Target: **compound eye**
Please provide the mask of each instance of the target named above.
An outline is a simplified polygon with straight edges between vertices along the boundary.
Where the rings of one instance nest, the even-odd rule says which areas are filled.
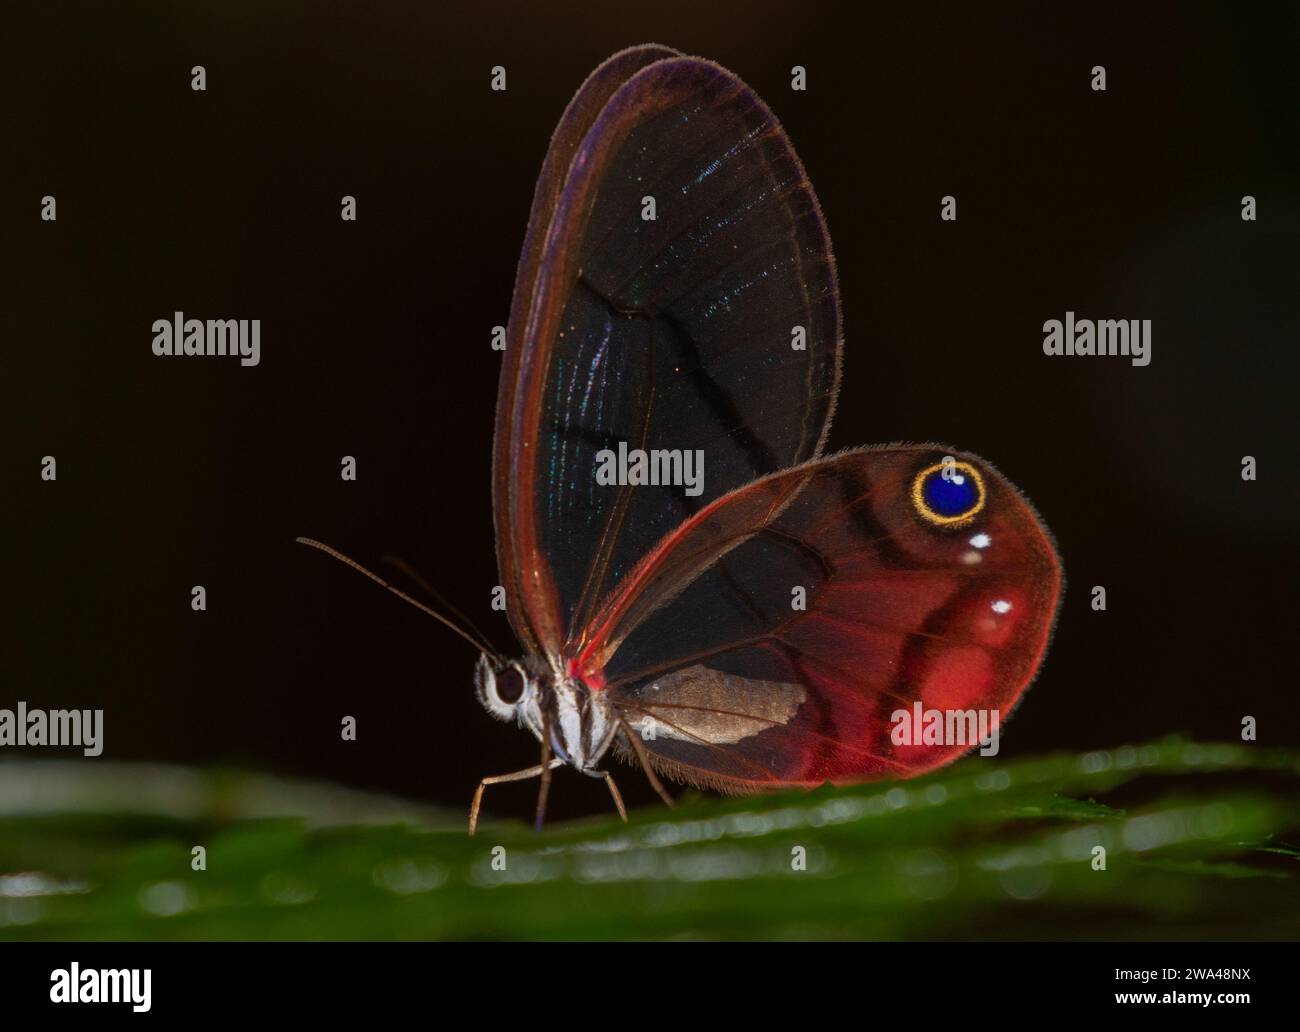
[[[525,683],[522,673],[514,666],[509,666],[495,676],[495,691],[500,701],[508,705],[513,705],[519,702],[524,693]]]
[[[511,720],[516,718],[528,687],[527,676],[518,664],[503,662],[485,654],[480,659],[475,671],[475,685],[480,702],[496,719]]]

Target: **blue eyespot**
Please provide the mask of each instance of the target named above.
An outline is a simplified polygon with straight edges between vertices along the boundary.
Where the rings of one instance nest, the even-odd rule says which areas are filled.
[[[912,497],[918,513],[929,522],[943,526],[959,526],[970,522],[983,507],[985,499],[985,489],[982,477],[972,464],[946,457],[943,461],[927,467],[917,474],[913,484]]]
[[[979,489],[971,476],[958,472],[953,472],[947,477],[941,471],[932,473],[926,478],[923,488],[923,497],[928,507],[938,515],[948,518],[965,516],[979,500]]]

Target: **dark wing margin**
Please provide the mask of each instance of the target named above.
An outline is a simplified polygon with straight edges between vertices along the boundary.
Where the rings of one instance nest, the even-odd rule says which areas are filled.
[[[840,319],[834,264],[824,220],[802,166],[772,113],[740,80],[715,64],[695,58],[662,57],[626,77],[591,118],[597,92],[571,106],[548,155],[520,265],[498,405],[495,494],[499,554],[513,623],[525,645],[568,656],[583,648],[588,621],[605,596],[661,538],[701,509],[747,482],[819,455],[833,407],[839,377]],[[664,456],[665,470],[702,456],[702,477],[652,486],[600,485],[595,477],[600,453],[623,448]],[[577,127],[577,118],[589,123],[558,190],[551,185]]]
[[[531,612],[523,589],[526,562],[520,552],[511,496],[518,474],[519,453],[515,417],[515,400],[526,348],[525,329],[543,254],[543,244],[574,154],[611,95],[633,74],[656,61],[679,56],[677,50],[651,44],[617,52],[593,71],[571,100],[553,134],[535,190],[530,217],[518,266],[508,325],[507,346],[499,383],[494,436],[493,481],[494,518],[499,572],[507,592],[508,614],[521,645],[534,654],[542,654],[542,634],[550,641],[556,619],[544,600],[552,596],[545,568],[532,571],[535,599]]]
[[[577,659],[580,676],[609,696],[662,772],[694,783],[731,791],[908,776],[948,763],[977,744],[977,737],[926,743],[893,740],[894,714],[901,710],[950,712],[969,733],[968,714],[998,714],[999,727],[1030,683],[1045,656],[1064,581],[1051,536],[1018,490],[983,460],[934,445],[871,448],[843,453],[765,478],[719,500],[666,538],[622,583],[597,615],[587,650]],[[984,478],[985,505],[969,524],[939,527],[919,514],[912,490],[919,473],[950,455],[975,466]]]

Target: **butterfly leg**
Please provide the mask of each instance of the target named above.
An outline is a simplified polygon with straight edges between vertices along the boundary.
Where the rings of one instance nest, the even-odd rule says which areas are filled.
[[[524,780],[540,776],[546,771],[562,764],[564,762],[558,758],[551,761],[548,768],[540,764],[526,769],[508,774],[488,777],[482,779],[474,795],[469,818],[469,833],[472,837],[476,831],[483,794],[488,785]]]
[[[616,807],[624,823],[628,823],[628,815],[621,795],[611,775],[607,772],[600,772],[608,787]]]
[[[674,799],[667,791],[651,766],[640,739],[621,715],[619,722],[626,737],[650,783],[663,802],[670,808],[674,806]]]
[[[534,831],[540,833],[543,825],[551,779],[551,769],[562,764],[551,759],[550,722],[549,711],[543,710],[542,719],[541,752],[541,771],[538,797],[536,809]]]

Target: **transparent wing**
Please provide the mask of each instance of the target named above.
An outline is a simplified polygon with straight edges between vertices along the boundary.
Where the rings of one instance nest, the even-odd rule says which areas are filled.
[[[512,620],[522,640],[554,655],[582,649],[582,631],[600,601],[664,535],[704,507],[745,482],[818,455],[833,405],[839,364],[839,311],[829,241],[812,188],[782,129],[758,97],[730,73],[705,60],[633,53],[657,58],[626,77],[598,107],[601,90],[565,114],[542,177],[549,183],[568,157],[562,185],[544,188],[555,203],[535,207],[516,291],[498,406],[495,491],[498,547]],[[698,494],[678,482],[661,486],[602,486],[595,475],[602,452],[626,449],[704,457]],[[579,121],[587,127],[570,159],[568,147]],[[604,80],[605,86],[628,70],[623,66]]]

